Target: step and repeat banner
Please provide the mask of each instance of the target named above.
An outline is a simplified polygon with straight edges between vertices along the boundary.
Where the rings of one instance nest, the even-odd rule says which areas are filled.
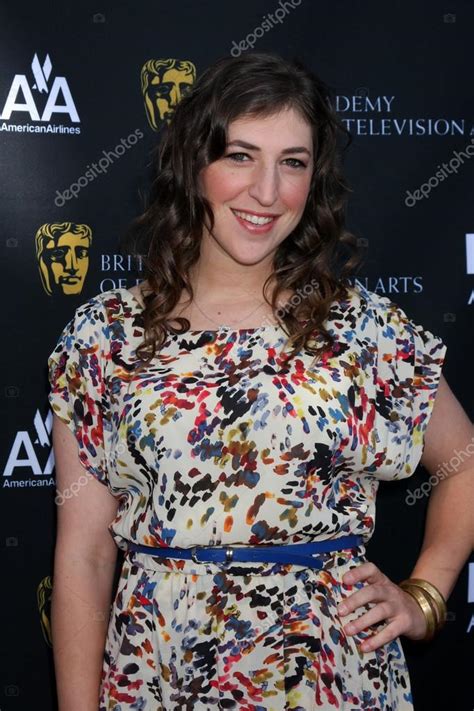
[[[139,3],[75,4],[3,7],[0,25],[0,139],[3,368],[2,372],[1,483],[2,613],[0,684],[0,711],[56,708],[50,618],[55,528],[55,479],[46,362],[62,330],[78,306],[97,293],[116,287],[130,287],[141,280],[139,269],[118,245],[130,221],[141,211],[151,175],[151,151],[184,92],[210,63],[225,55],[237,56],[255,49],[300,58],[333,88],[337,111],[354,139],[343,161],[352,188],[347,223],[366,249],[366,260],[356,278],[368,288],[392,298],[416,321],[441,337],[448,346],[444,374],[469,416],[473,418],[474,213],[473,209],[474,137],[471,49],[474,5],[467,2],[419,2],[415,4],[302,0],[272,0],[145,2]],[[474,645],[474,563],[467,563],[450,598],[448,622],[439,637],[428,646],[403,640],[411,675],[416,710],[472,711],[474,704],[472,669]],[[446,471],[456,471],[474,452],[455,452],[443,471],[431,476],[420,466],[411,479],[380,485],[375,533],[368,550],[369,557],[396,582],[409,575],[421,545],[427,501]]]

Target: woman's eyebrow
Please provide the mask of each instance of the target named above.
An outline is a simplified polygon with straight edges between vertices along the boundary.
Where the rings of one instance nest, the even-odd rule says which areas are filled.
[[[260,151],[261,149],[259,147],[242,140],[234,140],[226,144],[229,146],[233,145],[245,148],[251,150]],[[310,151],[306,147],[302,146],[297,146],[293,147],[286,148],[281,151],[282,154],[297,153],[305,153],[311,156]]]

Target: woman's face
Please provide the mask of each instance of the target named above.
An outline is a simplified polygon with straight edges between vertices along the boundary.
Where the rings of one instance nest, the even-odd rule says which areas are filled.
[[[275,251],[279,245],[292,231],[300,221],[307,200],[313,169],[313,155],[311,127],[294,109],[288,109],[266,118],[240,118],[229,124],[227,146],[223,156],[202,170],[199,177],[203,195],[210,202],[215,219],[212,235],[206,227],[204,236],[213,241],[213,245],[241,264],[257,263]]]

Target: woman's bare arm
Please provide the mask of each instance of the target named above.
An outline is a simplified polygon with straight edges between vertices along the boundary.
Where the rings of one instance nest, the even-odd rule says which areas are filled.
[[[446,598],[450,595],[460,573],[474,548],[474,426],[442,375],[433,411],[425,436],[425,444],[421,462],[434,479],[429,501],[424,539],[420,555],[409,577],[425,578],[435,584]]]
[[[429,500],[425,533],[421,552],[409,577],[424,578],[436,586],[444,597],[448,598],[474,546],[474,427],[442,375],[432,414],[425,433],[423,454],[420,461],[435,479]],[[403,633],[411,639],[421,639],[426,635],[427,624],[417,602],[384,574],[374,563],[367,561],[345,573],[342,579],[345,584],[353,585],[358,582],[367,582],[364,586],[344,599],[338,607],[339,614],[344,616],[369,603],[376,603],[373,607],[344,628],[346,634],[355,635],[376,623],[385,621],[385,625],[374,634],[370,634],[360,645],[361,651],[372,651],[390,642]],[[449,474],[445,466],[450,467]]]
[[[53,419],[53,443],[56,466],[57,493],[69,494],[69,498],[58,497],[58,523],[55,549],[51,614],[53,648],[59,711],[97,711],[104,649],[110,610],[111,597],[117,554],[117,548],[107,527],[115,517],[118,506],[118,500],[83,467],[78,457],[78,447],[73,432],[54,414]]]

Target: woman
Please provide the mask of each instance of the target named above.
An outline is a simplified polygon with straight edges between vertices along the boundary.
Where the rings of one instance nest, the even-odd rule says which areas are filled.
[[[344,229],[345,184],[338,165],[337,138],[342,128],[332,108],[327,87],[305,68],[274,55],[256,53],[220,60],[205,72],[179,104],[160,147],[157,175],[150,205],[135,226],[132,253],[145,252],[145,281],[131,289],[111,289],[82,304],[65,328],[49,360],[59,506],[52,611],[55,660],[60,711],[108,709],[320,709],[412,710],[409,676],[399,636],[421,641],[442,626],[447,598],[472,548],[472,472],[465,468],[433,489],[423,550],[403,590],[366,558],[365,547],[373,532],[378,481],[410,477],[420,460],[429,472],[472,437],[472,425],[441,374],[446,348],[439,338],[411,321],[398,305],[362,287],[351,287],[347,277],[357,264],[353,237]],[[125,553],[118,588],[109,611],[117,547]]]

